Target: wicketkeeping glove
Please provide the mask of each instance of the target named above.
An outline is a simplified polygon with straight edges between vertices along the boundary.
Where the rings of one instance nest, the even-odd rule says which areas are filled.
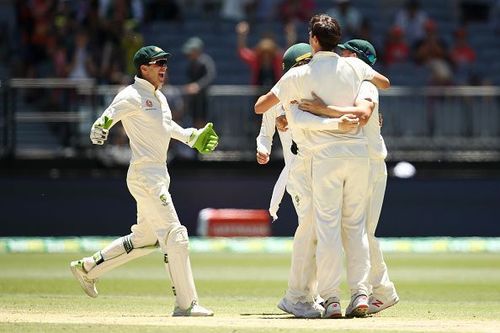
[[[110,126],[111,127],[113,120],[105,115],[104,119],[100,118],[93,124],[90,133],[90,138],[93,144],[99,145],[103,145],[104,143],[107,139],[109,131]]]
[[[216,148],[219,139],[217,134],[213,129],[213,123],[207,123],[205,127],[201,129],[195,130],[192,134],[188,142],[190,146],[196,149],[203,154],[212,152]]]

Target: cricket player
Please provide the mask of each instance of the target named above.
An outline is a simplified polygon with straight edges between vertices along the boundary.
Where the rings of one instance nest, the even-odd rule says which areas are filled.
[[[290,166],[293,162],[297,153],[292,146],[293,143],[291,131],[278,131],[279,138],[282,145],[285,165],[274,187],[270,204],[269,212],[275,221],[278,217],[277,212],[284,194]],[[257,148],[256,159],[259,164],[267,164],[270,159],[272,144],[276,126],[275,127],[276,118],[284,114],[284,110],[281,104],[277,104],[262,115],[262,121],[260,131],[257,140]],[[299,43],[290,47],[285,53],[283,59],[283,71],[287,72],[290,68],[302,65],[308,63],[312,57],[312,49],[309,44],[303,43]]]
[[[176,298],[173,316],[213,316],[213,312],[199,305],[188,253],[189,240],[186,228],[180,223],[169,192],[170,179],[166,164],[168,147],[171,138],[181,141],[203,153],[208,153],[214,150],[218,142],[218,137],[209,122],[203,129],[184,129],[173,121],[168,102],[160,90],[167,77],[167,61],[170,54],[156,46],[144,46],[134,54],[133,62],[137,72],[135,82],[118,93],[111,104],[95,122],[91,128],[90,137],[93,144],[102,145],[107,138],[109,129],[120,120],[129,139],[132,155],[127,176],[127,184],[130,192],[137,203],[137,223],[132,226],[130,234],[115,240],[106,247],[92,256],[71,262],[71,271],[89,297],[97,297],[96,280],[103,274],[129,261],[150,253],[159,247],[164,256],[165,266],[172,282],[174,294]]]
[[[361,86],[353,108],[341,108],[334,106],[327,106],[319,99],[300,101],[299,108],[322,117],[339,117],[346,113],[355,114],[361,119],[360,123],[364,125],[363,131],[368,141],[368,151],[370,159],[369,196],[368,198],[366,225],[367,229],[370,255],[370,263],[369,286],[371,290],[368,312],[370,314],[376,313],[396,304],[399,300],[394,284],[390,280],[379,242],[375,235],[382,207],[387,180],[387,171],[385,161],[387,154],[387,149],[381,133],[381,128],[379,120],[379,94],[377,88],[370,82],[364,81]],[[354,39],[338,46],[342,51],[341,56],[346,57],[357,57],[373,67],[377,59],[375,48],[367,40]]]
[[[326,300],[324,318],[335,318],[341,316],[340,303],[340,286],[342,267],[342,239],[347,259],[347,272],[349,284],[351,288],[351,301],[346,312],[346,316],[365,317],[368,307],[368,288],[367,281],[369,269],[368,244],[365,227],[365,208],[369,174],[369,164],[366,140],[362,132],[358,130],[347,133],[336,132],[331,130],[309,130],[305,141],[298,145],[300,163],[293,163],[303,169],[303,183],[298,192],[292,196],[306,216],[297,229],[296,233],[309,231],[316,228],[315,234],[317,242],[316,259],[319,296]],[[301,123],[296,112],[300,112],[294,102],[303,99],[310,99],[313,91],[330,105],[352,106],[362,81],[371,80],[383,89],[389,86],[389,80],[357,58],[339,58],[333,51],[340,39],[340,29],[337,21],[326,15],[315,15],[310,22],[310,43],[314,51],[314,57],[308,65],[295,68],[286,73],[270,92],[260,97],[255,106],[256,113],[262,113],[278,102],[282,103],[288,111],[287,116],[292,129]],[[293,269],[293,261],[297,251],[311,251],[311,242],[297,243],[297,236],[294,240],[292,271],[301,272]],[[288,306],[294,304],[298,297],[297,293],[305,291],[298,288],[295,292],[295,300],[290,297],[290,289],[280,304]]]
[[[295,187],[300,188],[301,184],[294,184],[303,177],[304,170],[295,164],[296,147],[291,149],[292,143],[292,136],[301,143],[304,133],[303,126],[298,126],[294,129],[278,131],[284,154],[285,165],[274,187],[269,210],[274,219],[278,218],[276,214],[285,191],[285,187],[291,188]],[[259,164],[266,164],[269,160],[269,156],[275,131],[276,118],[285,113],[281,104],[277,104],[263,114],[262,126],[257,141],[257,160]],[[314,260],[301,260],[308,257],[301,251],[295,251],[292,262],[292,268],[289,280],[289,290],[293,290],[302,279],[311,283],[306,289],[316,291],[316,264]],[[320,317],[324,311],[323,307],[310,299],[299,295],[295,302],[289,303],[279,302],[278,307],[282,310],[298,317],[309,318],[315,318]],[[309,62],[312,56],[312,49],[310,45],[305,43],[300,43],[292,46],[284,53],[283,60],[284,73],[294,67],[300,66]],[[339,128],[345,132],[358,127],[358,120],[351,117],[346,116],[335,121],[335,128]],[[305,236],[308,240],[315,235],[311,233],[297,232],[294,242],[300,244],[304,242],[298,239]],[[332,119],[316,119],[317,126],[332,126]],[[300,210],[300,206],[294,201],[295,207],[298,217],[299,226],[304,216]],[[293,269],[302,271],[306,277],[298,279]],[[311,118],[316,118],[303,114],[305,123],[311,122]],[[289,173],[293,164],[293,172]]]

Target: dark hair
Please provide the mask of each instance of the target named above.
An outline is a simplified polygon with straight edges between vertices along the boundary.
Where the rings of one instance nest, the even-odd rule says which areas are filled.
[[[310,20],[309,25],[309,32],[311,33],[311,37],[314,36],[317,38],[322,50],[327,51],[333,51],[341,39],[341,29],[338,21],[331,17],[325,14],[318,14],[313,16]]]

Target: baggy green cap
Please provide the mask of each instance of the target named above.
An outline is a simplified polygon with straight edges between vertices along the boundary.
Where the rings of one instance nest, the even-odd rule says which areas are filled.
[[[343,44],[339,44],[338,47],[341,49],[346,49],[356,53],[359,58],[369,65],[372,66],[376,63],[377,57],[375,49],[371,43],[365,40],[359,39],[352,39]]]
[[[139,49],[135,54],[133,58],[134,67],[138,69],[141,65],[146,64],[155,59],[170,57],[170,53],[166,52],[160,48],[156,46],[150,45],[151,46],[146,46]]]
[[[299,43],[292,46],[286,50],[283,56],[283,71],[286,72],[291,68],[301,61],[312,57],[312,48],[309,44],[305,43]]]

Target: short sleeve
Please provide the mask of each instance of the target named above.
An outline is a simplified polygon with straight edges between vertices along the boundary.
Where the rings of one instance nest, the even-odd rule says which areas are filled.
[[[356,101],[367,100],[369,100],[375,103],[375,104],[379,104],[379,94],[377,89],[375,85],[370,82],[366,81],[363,81],[360,87],[358,94],[356,98]]]

